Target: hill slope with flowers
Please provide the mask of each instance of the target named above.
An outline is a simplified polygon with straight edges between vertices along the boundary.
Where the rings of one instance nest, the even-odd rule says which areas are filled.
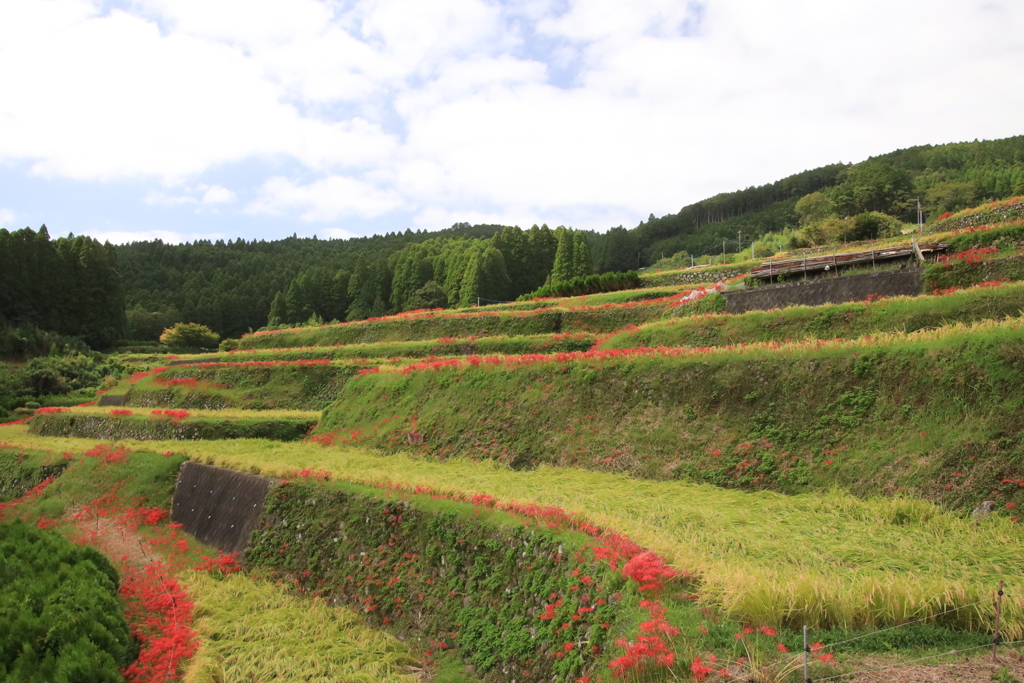
[[[742,283],[743,273],[723,283],[508,305],[458,312],[423,311],[356,323],[275,331],[243,338],[234,353],[124,358],[139,370],[105,392],[101,405],[45,410],[0,428],[0,518],[20,518],[95,545],[119,562],[129,623],[150,647],[128,680],[158,680],[157,671],[176,670],[188,681],[333,677],[373,681],[550,681],[787,680],[800,658],[802,626],[812,628],[814,678],[850,672],[867,658],[894,651],[924,656],[991,643],[998,580],[1011,582],[1001,613],[1004,641],[1024,636],[1024,601],[1014,589],[1024,538],[1014,510],[1024,502],[1024,387],[1024,292],[1019,223],[955,226],[948,257],[924,271],[929,295],[725,316],[719,290]],[[279,479],[241,564],[185,537],[165,519],[175,471],[185,458]],[[984,499],[988,515],[971,517]],[[157,586],[170,598],[150,601]]]

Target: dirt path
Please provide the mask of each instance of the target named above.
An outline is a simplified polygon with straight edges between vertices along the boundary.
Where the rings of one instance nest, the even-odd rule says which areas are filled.
[[[914,666],[890,668],[835,680],[853,683],[981,683],[1017,683],[1024,682],[1024,657],[1019,650],[1003,648],[999,657],[999,664],[992,664],[990,652],[986,651],[981,655],[963,659],[960,663],[931,666]],[[883,666],[891,665],[891,660],[875,659],[868,658],[862,661],[862,667]],[[1007,676],[1001,677],[997,674],[1004,670]]]

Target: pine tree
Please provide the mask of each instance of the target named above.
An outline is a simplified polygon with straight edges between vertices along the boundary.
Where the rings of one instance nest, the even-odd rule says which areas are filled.
[[[574,241],[572,232],[560,226],[556,231],[558,239],[558,244],[553,266],[551,273],[551,284],[558,284],[562,282],[570,280],[574,275],[574,268],[573,255]]]
[[[593,273],[593,269],[591,255],[585,236],[582,232],[575,232],[573,239],[573,277],[584,277]]]

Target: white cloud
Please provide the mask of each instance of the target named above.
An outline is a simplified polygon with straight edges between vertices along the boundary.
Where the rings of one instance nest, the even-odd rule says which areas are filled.
[[[297,184],[286,178],[278,176],[267,180],[260,189],[259,196],[245,208],[248,213],[279,215],[289,211],[299,211],[303,221],[330,221],[342,216],[357,216],[365,218],[372,218],[402,207],[404,202],[394,190],[382,190],[371,184],[357,179],[341,176],[330,176],[306,185]]]
[[[202,186],[199,188],[203,191],[202,204],[206,205],[225,204],[230,204],[236,202],[236,196],[234,192],[218,185]]]
[[[357,234],[341,228],[326,228],[328,229],[321,230],[317,233],[320,237],[328,239],[337,239],[345,240],[360,236]]]
[[[8,225],[13,225],[15,218],[15,214],[8,209],[0,209],[0,229]]]
[[[193,204],[198,204],[198,200],[194,197],[183,195],[172,196],[160,191],[151,191],[142,198],[143,203],[152,206],[162,206],[169,207]]]
[[[417,225],[475,219],[605,228],[676,210],[686,203],[835,161],[853,161],[908,145],[1019,135],[1024,91],[1013,86],[1024,57],[1024,3],[974,0],[836,0],[832,2],[737,0],[567,0],[351,0],[132,0],[127,9],[99,10],[100,0],[6,0],[0,6],[0,162],[26,162],[36,175],[103,182],[143,178],[145,203],[162,207],[187,206],[324,222],[340,217],[371,220],[395,212],[394,230],[413,213]],[[214,168],[220,185],[203,185]],[[239,202],[255,187],[256,200]]]
[[[186,242],[193,242],[199,240],[216,240],[226,238],[222,233],[195,233],[160,230],[142,230],[138,231],[120,230],[87,230],[83,233],[103,242],[109,241],[113,244],[126,244],[138,241],[148,241],[159,240],[169,244],[178,244]]]
[[[30,0],[16,0],[0,5],[0,43],[0,105],[5,134],[0,139],[0,158],[35,160],[34,171],[40,175],[102,180],[153,174],[173,184],[218,164],[286,154],[313,169],[372,166],[386,159],[396,143],[379,125],[357,117],[334,121],[304,116],[283,98],[283,88],[266,77],[262,64],[230,45],[178,33],[162,35],[155,22],[117,10],[106,16],[86,16],[85,3],[76,3],[74,18],[54,17]],[[38,50],[43,43],[60,49]]]

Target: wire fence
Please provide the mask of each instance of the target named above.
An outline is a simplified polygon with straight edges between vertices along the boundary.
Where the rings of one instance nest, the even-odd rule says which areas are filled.
[[[956,655],[981,649],[991,648],[993,644],[987,644],[931,655],[904,662],[858,670],[846,673],[831,676],[823,678],[813,679],[812,683],[824,683],[825,681],[836,680],[860,674],[912,665],[924,661],[949,656]],[[1000,646],[1009,646],[1024,643],[1024,640],[1018,640],[1000,643]]]
[[[764,680],[763,675],[780,666],[787,665],[797,670],[803,664],[804,674],[802,680],[806,683],[820,683],[872,672],[909,666],[928,660],[962,654],[987,648],[992,648],[994,661],[998,647],[1008,647],[1024,644],[1024,640],[1002,641],[999,635],[999,618],[1003,597],[1010,597],[1016,594],[1004,590],[1003,581],[993,596],[903,623],[837,642],[826,644],[817,644],[813,649],[807,645],[807,632],[805,628],[805,639],[804,652],[792,657],[784,658],[750,672],[760,680]],[[840,646],[927,621],[993,601],[996,602],[996,616],[995,631],[992,642],[967,648],[929,655],[911,660],[887,665],[866,668],[816,679],[810,678],[806,671],[810,661],[809,655],[832,650]]]

